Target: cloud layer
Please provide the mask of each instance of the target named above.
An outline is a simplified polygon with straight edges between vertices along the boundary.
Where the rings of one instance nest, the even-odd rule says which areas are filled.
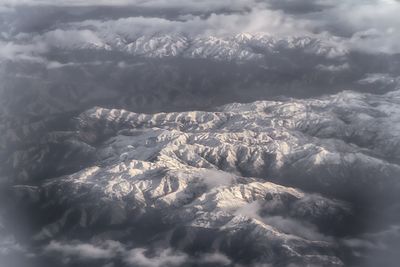
[[[392,0],[346,1],[315,0],[311,1],[278,1],[272,0],[264,1],[252,0],[240,1],[236,0],[226,1],[167,1],[161,0],[141,1],[135,0],[103,1],[77,0],[65,1],[27,0],[21,1],[7,0],[0,3],[0,17],[3,22],[1,38],[5,44],[0,45],[7,50],[8,45],[29,45],[54,46],[56,42],[64,48],[72,48],[76,41],[89,43],[103,40],[106,35],[110,38],[117,34],[133,38],[158,34],[182,34],[194,36],[221,36],[232,35],[243,32],[261,32],[276,36],[312,36],[324,40],[335,41],[335,45],[341,45],[353,50],[375,53],[400,53],[400,33],[396,27],[399,23],[400,2]],[[0,57],[8,59],[16,55],[3,52]]]

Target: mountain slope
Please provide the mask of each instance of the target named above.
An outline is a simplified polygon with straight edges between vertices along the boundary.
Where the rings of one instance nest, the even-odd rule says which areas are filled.
[[[386,211],[397,209],[400,167],[399,162],[399,91],[378,95],[346,91],[340,94],[305,100],[288,99],[279,101],[262,101],[245,104],[230,104],[207,112],[203,111],[144,114],[115,109],[95,107],[79,114],[64,131],[52,132],[42,137],[41,143],[32,145],[29,150],[17,151],[8,158],[14,177],[6,214],[19,209],[22,217],[34,222],[32,227],[24,230],[33,247],[42,251],[41,256],[52,260],[78,254],[70,248],[75,244],[107,251],[107,257],[96,258],[93,264],[123,261],[128,266],[132,256],[142,251],[160,251],[161,255],[183,257],[188,265],[202,262],[198,253],[223,253],[222,265],[236,262],[246,264],[268,263],[278,267],[291,264],[325,266],[342,266],[355,257],[347,253],[355,248],[337,237],[357,235],[362,233],[367,225],[365,211],[390,224],[398,219]],[[73,262],[79,266],[89,260],[80,254]],[[40,156],[33,158],[25,153],[32,153]],[[105,244],[99,247],[99,239]],[[109,240],[119,245],[110,245]],[[43,159],[53,157],[52,161]]]

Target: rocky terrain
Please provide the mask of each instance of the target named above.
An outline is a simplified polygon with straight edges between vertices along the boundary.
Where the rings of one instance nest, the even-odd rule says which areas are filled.
[[[12,189],[7,191],[7,203],[4,217],[15,216],[22,222],[13,226],[29,246],[17,249],[31,251],[31,261],[55,261],[59,264],[109,264],[143,266],[217,266],[271,264],[275,266],[342,266],[363,261],[374,242],[373,235],[366,235],[367,231],[384,232],[397,223],[399,218],[394,214],[398,207],[400,143],[399,128],[399,91],[378,95],[346,91],[339,94],[306,100],[287,99],[279,101],[262,101],[246,104],[229,104],[210,111],[199,111],[145,114],[116,109],[92,108],[72,118],[64,130],[50,131],[41,137],[38,143],[25,144],[29,149],[18,150],[7,157],[8,172],[17,175],[3,178],[3,182],[13,182]],[[26,133],[47,124],[43,122],[26,128]],[[23,140],[24,131],[12,133],[15,140]],[[380,229],[370,229],[372,219],[379,221]],[[34,224],[24,224],[27,219]]]

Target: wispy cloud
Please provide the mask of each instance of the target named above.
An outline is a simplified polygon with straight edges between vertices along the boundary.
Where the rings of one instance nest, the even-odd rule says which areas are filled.
[[[147,250],[142,248],[138,248],[132,250],[128,252],[126,258],[125,256],[125,261],[129,264],[133,266],[148,267],[176,266],[180,266],[188,260],[188,255],[168,249],[157,251],[151,256],[146,254]]]
[[[113,241],[107,241],[97,245],[96,244],[82,243],[79,242],[65,243],[53,241],[43,249],[47,253],[59,253],[66,257],[75,257],[81,259],[111,259],[115,257],[119,252],[123,251],[123,247],[120,243]]]
[[[65,262],[74,262],[99,260],[111,264],[116,261],[123,261],[127,266],[138,267],[146,267],[181,266],[185,264],[202,264],[224,266],[231,264],[233,262],[227,256],[217,251],[206,253],[201,253],[194,256],[189,255],[181,251],[173,249],[169,247],[159,248],[142,247],[130,248],[120,242],[108,240],[102,242],[84,243],[78,241],[66,242],[53,241],[43,248],[44,255],[61,254]]]

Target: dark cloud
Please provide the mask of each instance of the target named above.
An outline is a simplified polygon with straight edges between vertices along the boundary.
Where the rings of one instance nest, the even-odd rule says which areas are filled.
[[[271,9],[279,9],[284,11],[287,13],[298,14],[302,14],[316,12],[320,12],[326,10],[327,8],[334,7],[336,1],[322,0],[270,0],[266,1]]]
[[[371,267],[375,266],[384,265],[390,267],[394,267],[398,265],[398,252],[400,248],[400,225],[393,225],[385,230],[378,231],[373,233],[367,233],[362,235],[357,238],[349,238],[342,241],[345,245],[349,247],[353,254],[360,258],[360,261],[363,266]]]

